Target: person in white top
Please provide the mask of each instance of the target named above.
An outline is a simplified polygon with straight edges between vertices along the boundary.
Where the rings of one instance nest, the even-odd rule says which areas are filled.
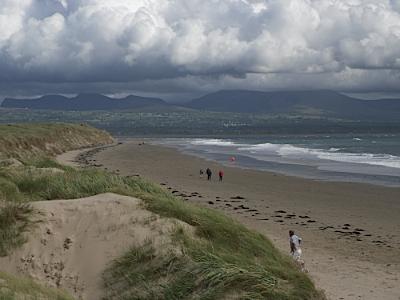
[[[302,241],[302,239],[298,236],[296,234],[295,235],[293,230],[290,230],[289,233],[290,251],[292,256],[295,260],[299,260],[301,257],[302,251],[300,245]]]

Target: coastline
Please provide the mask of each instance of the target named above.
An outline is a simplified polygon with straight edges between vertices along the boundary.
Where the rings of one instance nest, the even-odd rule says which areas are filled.
[[[400,189],[375,186],[366,184],[329,182],[298,178],[274,173],[222,166],[216,163],[184,154],[174,149],[146,144],[139,146],[139,139],[133,139],[109,149],[93,153],[87,163],[128,176],[138,175],[156,183],[160,183],[166,189],[188,201],[220,210],[234,218],[268,236],[283,252],[288,252],[287,239],[287,229],[293,229],[304,238],[304,258],[311,275],[319,287],[325,290],[329,299],[399,299],[400,289],[398,285],[400,278],[400,255],[398,237],[395,233],[400,232],[400,223],[397,219],[400,211]],[[220,183],[215,180],[211,182],[199,178],[198,170],[209,166],[217,175],[218,169],[223,168],[225,173],[224,182]]]

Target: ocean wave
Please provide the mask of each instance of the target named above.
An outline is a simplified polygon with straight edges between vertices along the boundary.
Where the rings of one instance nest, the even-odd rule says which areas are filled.
[[[326,160],[330,160],[339,162],[352,163],[373,165],[389,167],[394,168],[400,168],[400,157],[387,154],[379,154],[363,153],[359,154],[351,153],[333,153],[321,152],[316,151],[318,158]]]
[[[242,151],[248,151],[254,155],[269,155],[274,154],[286,158],[297,158],[315,160],[317,159],[322,160],[326,160],[345,163],[352,163],[372,165],[396,168],[400,168],[400,157],[392,155],[386,154],[359,153],[339,152],[341,149],[333,147],[327,150],[323,149],[316,149],[296,146],[288,144],[280,144],[264,143],[251,146],[242,147],[237,150]]]
[[[343,152],[339,152],[343,149],[333,147],[326,149],[309,148],[302,146],[297,146],[289,144],[276,144],[272,143],[250,144],[241,144],[230,140],[220,139],[196,139],[190,141],[190,144],[196,146],[213,146],[230,147],[238,151],[245,156],[247,151],[251,156],[262,160],[267,158],[265,156],[272,155],[290,159],[295,161],[296,159],[301,160],[304,164],[307,160],[312,161],[325,160],[342,163],[350,163],[380,166],[400,169],[400,157],[388,154],[357,153]]]
[[[208,146],[206,145],[213,146],[238,146],[243,145],[228,140],[216,139],[196,139],[190,142],[193,145],[201,145]]]

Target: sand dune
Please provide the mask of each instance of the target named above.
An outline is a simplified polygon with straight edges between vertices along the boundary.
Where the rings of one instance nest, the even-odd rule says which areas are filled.
[[[35,218],[39,221],[36,226],[28,235],[28,242],[8,257],[0,258],[0,263],[2,270],[13,274],[30,276],[47,285],[62,288],[78,299],[99,300],[102,295],[102,288],[101,275],[108,263],[128,250],[130,246],[143,244],[145,240],[151,239],[156,246],[170,244],[169,234],[179,221],[161,218],[143,208],[139,199],[108,193],[90,197],[73,200],[61,200],[36,202],[32,204],[36,211]]]

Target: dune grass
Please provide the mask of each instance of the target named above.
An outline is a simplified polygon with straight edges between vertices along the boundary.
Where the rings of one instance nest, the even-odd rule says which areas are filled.
[[[238,299],[323,299],[322,295],[317,291],[308,276],[300,272],[291,260],[276,249],[271,242],[262,235],[247,228],[230,218],[213,210],[188,204],[153,184],[136,177],[123,177],[103,171],[88,169],[79,170],[60,166],[53,162],[45,165],[62,168],[64,172],[54,174],[36,173],[34,168],[26,168],[16,169],[12,175],[0,174],[0,179],[10,182],[10,193],[18,192],[19,197],[30,201],[60,199],[72,199],[110,192],[137,197],[143,200],[147,209],[164,217],[175,218],[189,224],[195,228],[195,237],[190,237],[182,230],[177,230],[173,237],[182,254],[171,252],[158,256],[150,243],[134,248],[110,267],[104,274],[107,299],[223,299],[232,294]]]
[[[24,159],[28,157],[34,157],[38,155],[52,155],[83,147],[89,147],[95,145],[102,145],[112,143],[113,139],[108,133],[83,124],[51,123],[53,124],[14,124],[0,125],[0,156]]]
[[[14,300],[18,299],[31,300],[73,300],[73,298],[69,296],[65,293],[59,290],[43,287],[29,279],[25,278],[17,278],[13,276],[0,272],[0,300]]]
[[[8,202],[1,201],[0,204],[1,207],[0,212],[0,256],[5,256],[12,250],[20,246],[25,242],[25,238],[23,234],[28,228],[31,223],[29,217],[32,210],[29,204]]]

